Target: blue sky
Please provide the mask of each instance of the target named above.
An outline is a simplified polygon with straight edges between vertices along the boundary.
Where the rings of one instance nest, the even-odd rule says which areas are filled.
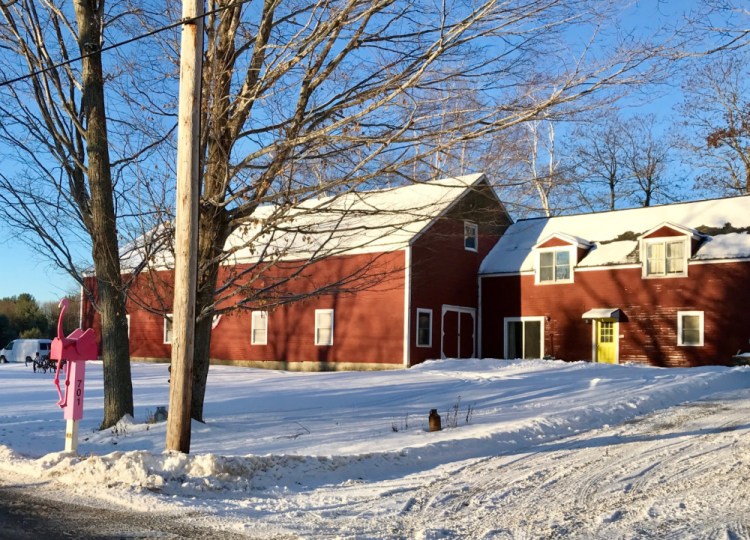
[[[36,251],[15,238],[14,232],[3,226],[0,233],[5,239],[1,248],[4,255],[0,267],[0,297],[16,296],[22,293],[32,294],[38,302],[53,301],[59,301],[65,294],[78,289],[76,282],[68,274],[53,266]]]

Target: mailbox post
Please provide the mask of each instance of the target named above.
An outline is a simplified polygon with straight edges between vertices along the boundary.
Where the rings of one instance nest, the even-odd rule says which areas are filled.
[[[67,299],[63,299],[60,303],[61,310],[58,322],[57,337],[52,340],[50,354],[50,358],[57,361],[57,365],[54,380],[59,399],[57,405],[63,409],[63,416],[66,421],[65,451],[76,453],[78,444],[78,425],[83,416],[83,412],[85,381],[85,361],[95,359],[99,356],[93,329],[76,329],[67,337],[63,336],[62,322],[64,313],[70,303]],[[60,369],[64,369],[64,380],[65,388],[63,393],[60,386]]]

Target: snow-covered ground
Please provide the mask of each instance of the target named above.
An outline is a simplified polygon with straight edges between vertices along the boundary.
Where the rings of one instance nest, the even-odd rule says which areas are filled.
[[[428,363],[406,371],[359,373],[295,373],[212,366],[206,399],[206,424],[193,423],[191,455],[163,453],[166,424],[146,421],[169,398],[165,365],[133,364],[136,415],[113,429],[95,432],[102,417],[101,363],[91,362],[87,369],[86,408],[80,431],[79,457],[64,454],[64,425],[50,374],[35,373],[21,364],[0,365],[0,476],[19,485],[25,483],[46,496],[137,511],[158,511],[207,526],[264,537],[345,538],[750,538],[750,509],[744,497],[750,477],[750,368],[667,369],[542,361],[453,360]],[[438,408],[445,430],[428,433],[428,412]]]

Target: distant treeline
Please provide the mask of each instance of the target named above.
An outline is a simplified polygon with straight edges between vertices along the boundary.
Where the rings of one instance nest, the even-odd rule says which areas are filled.
[[[40,305],[31,294],[23,293],[15,296],[0,298],[0,348],[10,341],[19,338],[31,339],[36,338],[53,338],[56,334],[56,327],[60,309],[57,302],[44,302]],[[67,332],[78,326],[78,308],[80,300],[77,295],[68,296],[72,303],[65,316],[64,326]]]

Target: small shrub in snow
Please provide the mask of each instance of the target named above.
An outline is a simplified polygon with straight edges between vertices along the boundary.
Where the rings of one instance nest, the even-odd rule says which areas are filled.
[[[133,423],[133,418],[129,415],[125,415],[111,428],[111,433],[116,437],[125,436],[129,433],[129,428]]]
[[[397,432],[407,430],[408,426],[409,415],[410,414],[406,413],[403,418],[397,421],[393,421],[391,427],[393,432]]]
[[[474,410],[474,406],[473,405],[469,405],[466,412],[465,419],[465,424],[469,425]]]
[[[465,425],[469,424],[474,411],[474,405],[469,405],[464,413],[461,412],[461,396],[458,396],[456,402],[446,412],[445,428],[456,428],[459,424],[459,417],[463,416]]]

